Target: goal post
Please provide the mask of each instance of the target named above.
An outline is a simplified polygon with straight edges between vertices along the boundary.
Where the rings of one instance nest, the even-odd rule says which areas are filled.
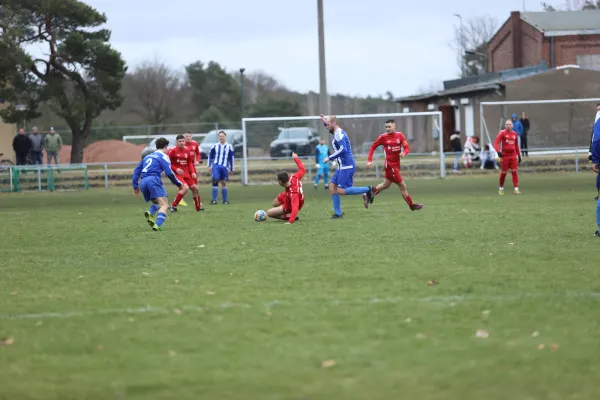
[[[556,154],[560,153],[571,154],[588,150],[594,118],[596,114],[596,107],[600,102],[600,98],[576,98],[574,99],[524,100],[514,101],[497,101],[481,102],[479,108],[481,145],[492,144],[498,132],[503,129],[505,121],[515,114],[520,119],[524,111],[531,125],[527,135],[526,152],[533,155]]]
[[[259,183],[274,183],[274,176],[276,171],[289,167],[289,158],[293,150],[302,158],[313,161],[306,165],[308,172],[308,178],[312,179],[314,162],[314,150],[320,138],[324,138],[330,147],[330,140],[319,116],[296,116],[292,117],[272,117],[242,118],[243,144],[241,170],[241,182],[244,186]],[[352,150],[357,162],[357,171],[362,169],[370,145],[384,130],[385,120],[395,119],[397,129],[405,134],[411,148],[409,158],[418,159],[422,170],[419,173],[442,177],[446,177],[446,170],[444,154],[444,136],[441,111],[422,112],[337,115],[340,127],[345,130],[351,140]],[[248,148],[259,148],[264,156],[248,158]],[[382,151],[380,146],[375,157],[381,159]]]

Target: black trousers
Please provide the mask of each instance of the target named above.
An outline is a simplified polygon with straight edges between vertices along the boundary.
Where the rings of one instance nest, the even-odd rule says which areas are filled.
[[[521,150],[523,150],[522,153],[525,156],[529,155],[527,150],[528,148],[527,141],[527,134],[523,134],[521,137]]]
[[[23,154],[15,153],[16,157],[16,165],[26,165],[26,159],[28,154]]]

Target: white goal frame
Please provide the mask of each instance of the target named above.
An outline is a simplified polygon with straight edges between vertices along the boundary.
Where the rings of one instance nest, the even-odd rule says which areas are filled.
[[[434,126],[438,131],[440,166],[440,175],[442,179],[446,176],[445,159],[443,148],[444,148],[444,142],[442,116],[442,111],[429,111],[427,112],[389,113],[375,114],[365,114],[335,115],[340,119],[356,119],[379,118],[394,118],[424,116],[438,116],[437,120],[433,119]],[[242,180],[242,185],[248,185],[247,131],[246,126],[247,122],[264,122],[287,121],[316,121],[321,123],[321,116],[298,116],[296,117],[270,117],[242,118],[243,143]],[[340,123],[343,125],[343,121]]]
[[[164,134],[160,135],[126,135],[122,137],[123,142],[128,142],[129,140],[136,139],[147,139],[151,140],[151,139],[163,137],[167,135],[172,135],[170,134]],[[198,137],[202,138],[206,137],[209,133],[192,133],[192,138]],[[175,135],[177,134],[172,134]]]
[[[485,106],[521,105],[542,104],[554,104],[577,103],[593,102],[600,103],[600,98],[576,98],[574,99],[561,99],[539,100],[502,101],[497,101],[481,102],[480,105],[479,115],[480,119],[480,136],[486,135],[489,144],[491,145],[493,141],[490,136],[490,132],[485,121]],[[573,149],[573,152],[581,151],[583,150],[588,151],[588,146],[585,149],[581,148]],[[593,120],[593,113],[591,112],[590,120]]]

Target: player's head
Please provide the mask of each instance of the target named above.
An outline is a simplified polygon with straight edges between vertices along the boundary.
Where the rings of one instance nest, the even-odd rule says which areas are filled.
[[[391,134],[395,132],[396,128],[395,122],[393,119],[389,119],[385,121],[385,127],[386,133]]]
[[[167,138],[162,137],[158,139],[157,139],[155,143],[157,151],[158,150],[165,150],[168,148],[169,142]]]
[[[176,144],[179,149],[184,149],[185,147],[186,140],[184,135],[183,134],[179,134],[176,138]]]
[[[510,131],[512,131],[513,127],[513,121],[511,119],[507,119],[505,123],[505,130]]]
[[[320,138],[319,143],[322,145],[326,144],[325,143],[325,139],[324,138]]]
[[[338,120],[336,116],[331,116],[327,118],[327,125],[326,127],[331,134],[333,134],[338,127]]]
[[[192,140],[192,135],[190,131],[189,130],[184,133],[185,142],[191,142]]]
[[[516,113],[513,113],[512,116],[512,120],[515,121],[519,118],[518,117]]]
[[[528,118],[527,117],[526,112],[522,112],[521,114],[521,118],[524,119]]]
[[[286,187],[289,185],[289,176],[287,172],[286,171],[282,171],[277,173],[277,178],[278,182],[281,186]]]
[[[226,139],[227,135],[224,131],[220,131],[219,134],[219,141],[221,144],[225,144],[226,143]]]
[[[600,103],[598,103],[597,106],[597,111],[600,111]]]

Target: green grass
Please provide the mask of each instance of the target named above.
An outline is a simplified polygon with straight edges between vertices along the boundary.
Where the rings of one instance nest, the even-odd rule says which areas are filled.
[[[520,187],[524,195],[498,197],[496,177],[452,178],[445,180],[409,180],[413,200],[426,204],[422,212],[410,212],[395,188],[383,193],[367,211],[358,196],[342,198],[346,219],[330,221],[331,203],[327,193],[305,181],[306,203],[298,223],[288,226],[276,221],[253,222],[254,210],[267,209],[278,191],[277,186],[230,188],[231,205],[209,206],[209,188],[202,187],[205,214],[186,207],[169,216],[162,232],[152,232],[143,218],[144,202],[126,190],[0,195],[1,244],[0,291],[0,337],[14,337],[14,344],[0,347],[0,399],[14,399],[474,399],[600,399],[597,380],[600,375],[600,327],[599,238],[595,238],[594,174],[522,175]],[[474,338],[479,328],[490,332],[487,339]],[[336,361],[331,369],[320,366],[324,360]]]

